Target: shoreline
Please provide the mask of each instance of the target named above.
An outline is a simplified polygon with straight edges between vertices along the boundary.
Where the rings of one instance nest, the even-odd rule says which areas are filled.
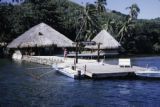
[[[139,58],[142,57],[142,58],[149,58],[149,57],[160,57],[160,54],[138,54],[136,55],[136,54],[117,55],[117,56],[110,57],[110,56],[109,57],[105,57],[106,59],[115,59],[115,58]],[[0,58],[3,59],[7,58],[7,59],[11,59],[11,57],[8,56],[8,55],[0,55]],[[45,56],[45,57],[53,57],[53,56]],[[68,58],[74,58],[74,57],[68,57]],[[85,59],[85,58],[79,58],[79,59]],[[92,58],[96,60],[96,58]],[[36,57],[36,56],[33,56],[33,57]],[[103,58],[100,58],[100,59],[103,59]],[[86,59],[87,59],[87,58]]]

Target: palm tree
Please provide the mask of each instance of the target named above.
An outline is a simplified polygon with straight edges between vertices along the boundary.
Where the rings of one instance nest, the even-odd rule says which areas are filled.
[[[107,0],[97,0],[95,3],[97,7],[98,12],[105,12],[106,8],[105,10],[105,5],[107,5]]]
[[[115,27],[114,29],[115,25],[115,20],[114,19],[112,20],[113,19],[108,19],[106,23],[102,25],[102,29],[104,29],[112,34],[114,33]]]
[[[97,15],[97,11],[95,5],[87,3],[85,8],[84,8],[79,16],[78,20],[79,24],[78,23],[79,27],[79,31],[78,29],[76,40],[81,38],[82,39],[87,40],[91,40],[93,37],[93,33],[94,35],[97,31],[98,29],[97,22],[98,24]]]
[[[127,9],[131,10],[130,11],[130,15],[129,13],[131,19],[129,20],[132,20],[137,19],[138,15],[138,14],[140,11],[140,9],[137,4],[132,4],[131,6],[126,8]]]
[[[122,22],[121,28],[118,34],[120,37],[119,43],[120,41],[120,44],[124,36],[127,36],[125,35],[129,36],[128,31],[129,33],[129,22],[128,21],[123,23]]]
[[[140,10],[137,4],[132,4],[131,6],[126,8],[126,9],[130,9],[129,17],[126,18],[128,18],[126,22],[122,23],[121,22],[121,27],[118,34],[120,37],[120,41],[118,42],[121,42],[124,36],[126,36],[130,37],[131,35],[131,31],[133,30],[135,23],[134,24],[133,20],[136,20],[138,16],[138,14],[140,11]]]

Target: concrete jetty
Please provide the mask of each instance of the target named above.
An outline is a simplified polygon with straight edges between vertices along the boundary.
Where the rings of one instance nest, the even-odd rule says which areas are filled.
[[[84,75],[91,78],[100,78],[117,77],[122,77],[127,76],[131,74],[135,74],[133,73],[137,71],[143,71],[147,69],[145,68],[135,66],[129,67],[121,67],[118,65],[112,65],[100,62],[99,63],[95,60],[89,60],[79,59],[78,63],[75,66],[74,62],[74,58],[68,58],[64,60],[64,58],[63,57],[53,56],[23,56],[23,60],[30,62],[32,62],[42,64],[49,65],[53,65],[53,64],[65,69],[65,68],[67,69],[64,71],[68,71],[70,73],[72,70],[74,75],[75,74],[76,77],[78,74],[78,71],[81,71],[83,74]],[[73,67],[75,68],[73,71]],[[76,71],[77,73],[75,73]]]

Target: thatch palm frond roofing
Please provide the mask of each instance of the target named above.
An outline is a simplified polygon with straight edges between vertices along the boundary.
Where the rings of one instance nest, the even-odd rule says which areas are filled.
[[[101,49],[117,49],[121,46],[118,41],[113,38],[106,30],[102,30],[100,33],[99,32],[95,38],[94,37],[92,41],[95,41],[97,43],[101,43],[100,48]],[[92,46],[86,46],[86,48],[92,49],[96,49],[99,47],[96,45]]]
[[[41,23],[33,27],[17,38],[10,43],[7,47],[10,48],[20,48],[35,47],[39,47],[55,45],[58,47],[73,47],[73,41],[72,41],[66,37],[62,34],[55,30],[51,27],[45,24],[45,23]]]

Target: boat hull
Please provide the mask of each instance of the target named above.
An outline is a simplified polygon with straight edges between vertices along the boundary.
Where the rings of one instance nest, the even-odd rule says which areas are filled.
[[[68,70],[62,69],[58,69],[57,71],[62,74],[69,77],[74,79],[75,78],[76,78],[75,74],[73,74],[66,71]]]
[[[84,72],[82,73],[81,69],[80,72],[81,70],[80,74],[78,74],[78,70],[76,71],[77,70],[73,70],[69,67],[64,67],[66,68],[55,65],[52,65],[52,68],[56,71],[64,75],[74,79],[79,79],[83,77],[84,77]]]
[[[135,72],[136,75],[140,77],[154,78],[160,78],[160,72],[158,71],[151,71],[147,70],[149,71],[139,71]]]

